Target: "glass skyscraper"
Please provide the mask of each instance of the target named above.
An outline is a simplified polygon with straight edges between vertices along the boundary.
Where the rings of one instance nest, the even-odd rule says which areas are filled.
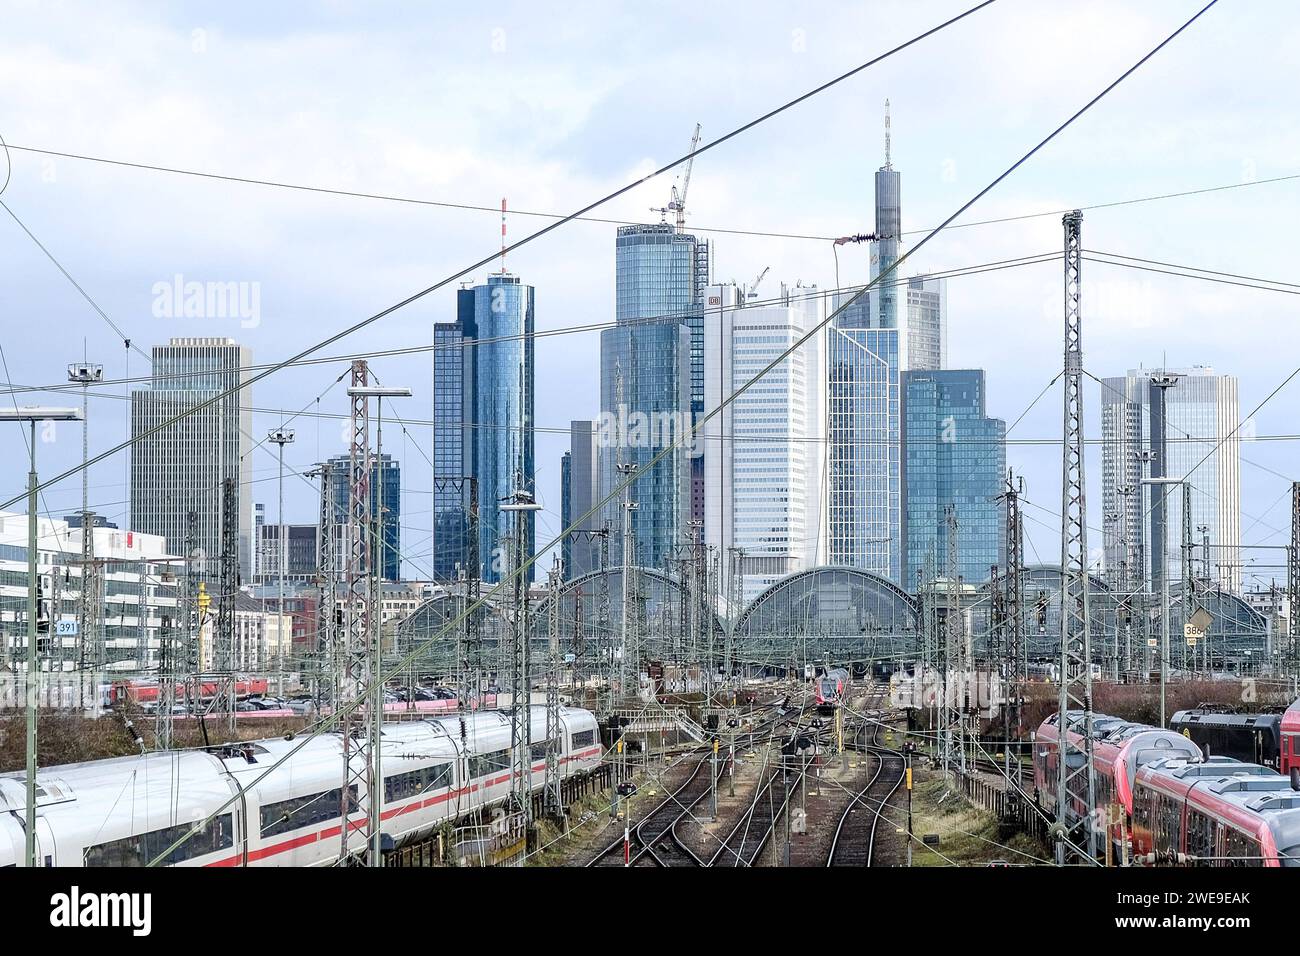
[[[918,571],[930,557],[934,575],[947,575],[947,507],[954,507],[957,523],[958,573],[968,582],[987,580],[992,565],[1004,563],[1004,519],[998,496],[1002,493],[1005,471],[1005,422],[985,416],[985,378],[983,370],[928,370],[902,372],[900,385],[902,429],[902,527],[900,535],[904,580],[915,586]]]
[[[561,464],[561,520],[563,528],[567,528],[590,510],[596,502],[595,495],[598,485],[596,423],[589,420],[572,420],[570,427],[570,450],[564,454]],[[600,543],[588,534],[566,537],[562,544],[563,577],[568,580],[584,575],[599,568]],[[597,531],[601,524],[600,516],[596,515],[579,525],[579,531]]]
[[[401,506],[400,502],[401,476],[401,464],[387,453],[383,454],[382,499],[380,495],[379,461],[372,459],[369,504],[372,520],[378,521],[381,504],[384,509],[381,548],[382,554],[372,554],[372,562],[380,568],[383,579],[397,582],[401,577]],[[348,519],[350,490],[347,482],[351,467],[349,455],[338,455],[329,459],[331,497],[334,509],[335,520],[344,526]],[[347,555],[346,528],[339,529],[340,555]]]
[[[513,518],[499,507],[516,490],[534,491],[533,397],[534,393],[534,289],[510,273],[492,274],[484,284],[457,291],[457,321],[435,325],[435,360],[434,458],[436,479],[477,479],[478,551],[482,580],[495,584],[507,566],[503,539],[513,531]],[[435,573],[441,580],[453,579],[457,568],[468,562],[468,480],[460,487],[445,481],[435,491]],[[536,546],[530,521],[526,530],[525,557],[531,557]]]
[[[602,499],[619,483],[618,464],[638,466],[631,499],[638,504],[631,517],[638,564],[660,568],[683,538],[687,521],[694,514],[693,485],[703,482],[702,466],[694,465],[690,445],[678,446],[651,469],[648,462],[689,428],[703,405],[703,349],[702,290],[707,281],[707,253],[694,236],[677,232],[671,224],[620,226],[616,239],[616,326],[601,333],[601,419],[598,425],[600,490]],[[605,522],[617,532],[622,526],[621,503],[613,502],[605,508]]]
[[[903,584],[900,554],[900,472],[899,373],[907,358],[906,324],[899,328],[897,276],[891,275],[878,287],[838,314],[827,331],[827,550],[829,562],[864,569]],[[884,237],[872,243],[871,276],[873,280],[897,262],[901,228],[900,175],[888,163],[875,174],[876,206],[876,233]]]

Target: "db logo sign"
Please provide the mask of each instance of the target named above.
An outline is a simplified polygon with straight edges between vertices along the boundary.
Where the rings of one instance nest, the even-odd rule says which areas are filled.
[[[712,306],[721,304],[721,296],[712,295],[708,297],[708,305]]]

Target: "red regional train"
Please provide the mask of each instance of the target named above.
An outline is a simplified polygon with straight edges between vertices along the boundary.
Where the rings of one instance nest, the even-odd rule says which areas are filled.
[[[1290,774],[1300,769],[1300,698],[1283,713],[1280,729],[1280,769],[1283,774]]]
[[[1095,714],[1092,728],[1094,763],[1094,804],[1089,807],[1081,776],[1072,781],[1067,814],[1072,823],[1088,822],[1104,829],[1114,861],[1209,866],[1300,866],[1300,769],[1289,779],[1266,767],[1218,757],[1206,758],[1190,740],[1174,732]],[[1059,728],[1056,714],[1039,727],[1034,742],[1034,775],[1038,801],[1045,810],[1055,815],[1059,764]],[[1066,716],[1067,730],[1076,746],[1082,744],[1083,714],[1069,711]]]

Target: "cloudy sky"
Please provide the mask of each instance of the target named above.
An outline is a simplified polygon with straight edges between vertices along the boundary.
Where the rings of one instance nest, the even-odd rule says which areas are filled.
[[[963,2],[467,5],[399,3],[53,4],[9,0],[0,39],[0,137],[18,146],[266,180],[450,203],[564,214],[682,154],[698,121],[705,143],[963,10]],[[914,243],[1197,10],[1197,0],[1074,3],[1003,0],[697,159],[691,184],[689,225],[714,239],[715,277],[745,282],[770,265],[768,281],[835,282],[830,242],[706,232],[740,230],[825,237],[872,229],[871,173],[883,162],[882,103],[892,101],[894,166],[902,172],[903,226]],[[172,336],[228,335],[251,347],[255,362],[274,362],[463,269],[499,245],[497,214],[201,179],[10,149],[4,203],[120,329],[145,351]],[[1300,32],[1292,3],[1225,0],[958,221],[916,255],[907,271],[942,270],[1060,249],[1060,210],[1225,185],[1239,188],[1086,211],[1083,234],[1087,248],[1251,276],[1295,282],[1292,225],[1300,213],[1299,180],[1261,181],[1300,173],[1293,58]],[[1207,365],[1239,377],[1243,417],[1295,370],[1295,298],[1285,294],[1091,264],[1085,274],[1085,369],[1101,377],[1141,365]],[[9,381],[25,386],[58,383],[83,351],[113,379],[91,403],[91,451],[123,441],[127,427],[126,379],[148,369],[15,221],[0,209],[0,337]],[[1014,422],[1061,368],[1061,275],[1056,263],[949,281],[950,366],[987,368],[990,413]],[[613,319],[613,225],[576,221],[511,255],[509,268],[535,287],[539,330]],[[430,546],[431,356],[427,352],[375,360],[380,380],[416,391],[400,409],[410,431],[385,435],[404,468],[403,539],[408,575],[425,576]],[[1283,543],[1296,443],[1269,438],[1293,433],[1300,382],[1273,397],[1251,423],[1258,440],[1242,445],[1243,543]],[[535,418],[543,430],[598,411],[596,332],[539,339]],[[1059,558],[1060,447],[1012,444],[1007,457],[1028,481],[1030,558]],[[248,283],[259,295],[257,319],[158,316],[155,284],[185,281]],[[399,310],[322,354],[428,346],[432,323],[453,316],[452,286]],[[254,388],[256,408],[344,412],[340,363],[285,369]],[[559,461],[568,437],[544,430],[536,436],[542,536],[559,532]],[[301,418],[285,460],[298,471],[343,447],[337,420]],[[91,471],[91,506],[125,523],[127,459],[121,454]],[[672,175],[643,185],[594,214],[616,220],[657,221]],[[1060,386],[1047,393],[1011,433],[1012,439],[1060,440]],[[23,446],[15,429],[0,465],[3,499],[24,490]],[[47,475],[79,460],[80,438],[69,429],[39,451]],[[305,479],[286,480],[288,520],[314,520],[316,502]],[[254,452],[257,497],[274,514],[274,455]],[[79,480],[49,489],[44,504],[57,515],[79,506]],[[866,249],[845,247],[840,281],[866,278]],[[1099,448],[1089,454],[1091,526],[1100,528]],[[549,220],[512,214],[510,238],[523,237]],[[1099,437],[1097,385],[1088,387],[1089,438]],[[279,414],[257,414],[255,435],[280,423]],[[59,402],[53,393],[22,392],[20,402]],[[977,221],[1055,212],[983,226]]]

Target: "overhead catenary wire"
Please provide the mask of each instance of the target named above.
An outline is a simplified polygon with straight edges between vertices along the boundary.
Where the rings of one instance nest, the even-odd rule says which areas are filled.
[[[565,219],[550,225],[501,250],[433,286],[413,295],[391,307],[381,311],[343,331],[324,340],[302,351],[290,361],[303,358],[353,332],[365,327],[401,307],[477,269],[512,250],[543,235],[552,231],[571,219],[599,206],[623,193],[673,167],[697,154],[729,140],[764,121],[794,106],[858,73],[876,63],[965,18],[973,13],[990,5],[995,0],[983,0],[985,1],[923,33],[895,47],[891,50],[818,87],[747,123],[735,129],[721,138],[695,150],[683,157],[636,182],[622,188],[598,200],[583,207]],[[472,614],[476,612],[488,599],[492,598],[514,582],[516,578],[528,573],[538,557],[535,555],[527,560],[519,563],[519,567],[514,569],[510,575],[506,576],[486,594],[482,595],[474,604],[466,607],[464,611],[442,629],[432,640],[436,640],[453,628],[458,627]],[[352,701],[335,711],[322,725],[320,729],[291,748],[279,759],[264,770],[256,779],[261,779],[281,765],[291,756],[303,747],[318,734],[359,708],[365,697],[364,693],[358,696]],[[167,858],[172,851],[201,830],[207,823],[210,817],[195,823],[191,828],[149,862],[150,867]],[[397,673],[421,653],[427,641],[422,643],[402,658],[392,673]],[[607,503],[607,498],[563,532],[567,533],[579,525]],[[958,214],[1009,174],[1011,170],[1007,171],[958,212]],[[247,384],[250,385],[272,373],[276,369],[271,369],[253,377]],[[1014,165],[1018,166],[1048,141],[1044,140],[1027,155]],[[237,799],[233,797],[210,815],[214,816]],[[128,441],[104,455],[110,454],[129,446],[132,442]],[[611,493],[610,498],[622,493],[624,487],[620,486]],[[1049,140],[1073,120],[1073,116],[1069,121],[1048,137]],[[896,268],[892,268],[878,277],[877,281],[894,272]],[[382,672],[373,679],[382,681],[386,678]],[[220,400],[222,393],[206,404]],[[1155,51],[1151,52],[1138,65],[1151,57]],[[557,542],[552,542],[544,551],[554,547]],[[669,451],[666,449],[657,457],[661,458]],[[11,504],[0,504],[0,509],[7,507]],[[1160,44],[1162,48],[1171,37]],[[1188,21],[1179,32],[1192,22]],[[1119,82],[1118,79],[1107,91]],[[67,474],[76,474],[75,469]],[[630,478],[624,484],[631,484]],[[1212,5],[1217,0],[1210,0]],[[1082,110],[1074,116],[1081,115]]]
[[[902,255],[861,292],[854,296],[807,332],[786,350],[733,392],[719,407],[701,417],[688,434],[693,434],[772,370],[778,366],[840,313],[851,306],[876,283],[894,275],[909,257],[927,244],[930,240],[1014,172],[1177,37],[1216,4],[1217,0],[1210,1],[1074,113],[961,206],[908,252]],[[389,672],[376,675],[373,679],[381,682],[396,674],[423,652],[424,648],[451,633],[490,599],[515,583],[516,579],[528,574],[539,556],[535,555],[523,561],[488,592],[450,621],[445,623],[440,631],[432,637],[419,643],[400,660]],[[637,477],[633,475],[615,484],[607,496],[582,515],[577,517],[561,536],[539,551],[539,555],[558,545],[564,534],[576,529],[623,493]],[[150,861],[150,865],[155,865],[165,859],[172,851],[201,830],[204,825],[238,798],[232,797],[204,819],[196,822],[190,829]],[[323,726],[322,730],[348,715],[360,706],[364,697],[358,696],[355,700],[336,711]],[[274,770],[311,739],[313,735],[303,739],[255,778],[255,782]],[[650,459],[645,468],[639,469],[637,474],[646,474],[660,461],[673,451],[674,446],[668,446]],[[362,327],[392,310],[386,310],[357,326]],[[723,138],[728,138],[756,124],[752,122]],[[982,4],[960,16],[965,16],[986,5]],[[791,103],[807,99],[806,95]],[[598,204],[582,209],[579,214]],[[765,115],[775,115],[781,109]],[[326,344],[338,338],[333,336]],[[310,354],[313,348],[302,354]]]
[[[565,326],[524,333],[486,336],[454,344],[426,344],[317,357],[295,362],[250,364],[242,368],[246,371],[340,363],[381,358],[460,350],[517,341],[600,331],[617,327],[622,328],[654,325],[669,320],[699,317],[700,306],[691,307],[616,322],[606,321]],[[939,279],[955,278],[1051,262],[1061,259],[1061,252],[1055,251],[930,272],[918,276],[895,280],[885,285],[896,287],[906,286],[914,278]],[[801,293],[797,289],[763,300],[747,300],[745,307],[780,305],[859,292],[862,284],[823,289],[809,286]],[[92,384],[92,388],[128,384],[145,384],[152,381],[152,375],[103,380]],[[43,386],[17,387],[17,391],[58,391],[81,386],[59,382]],[[168,379],[176,381],[208,374],[201,371],[178,371],[169,372]]]

